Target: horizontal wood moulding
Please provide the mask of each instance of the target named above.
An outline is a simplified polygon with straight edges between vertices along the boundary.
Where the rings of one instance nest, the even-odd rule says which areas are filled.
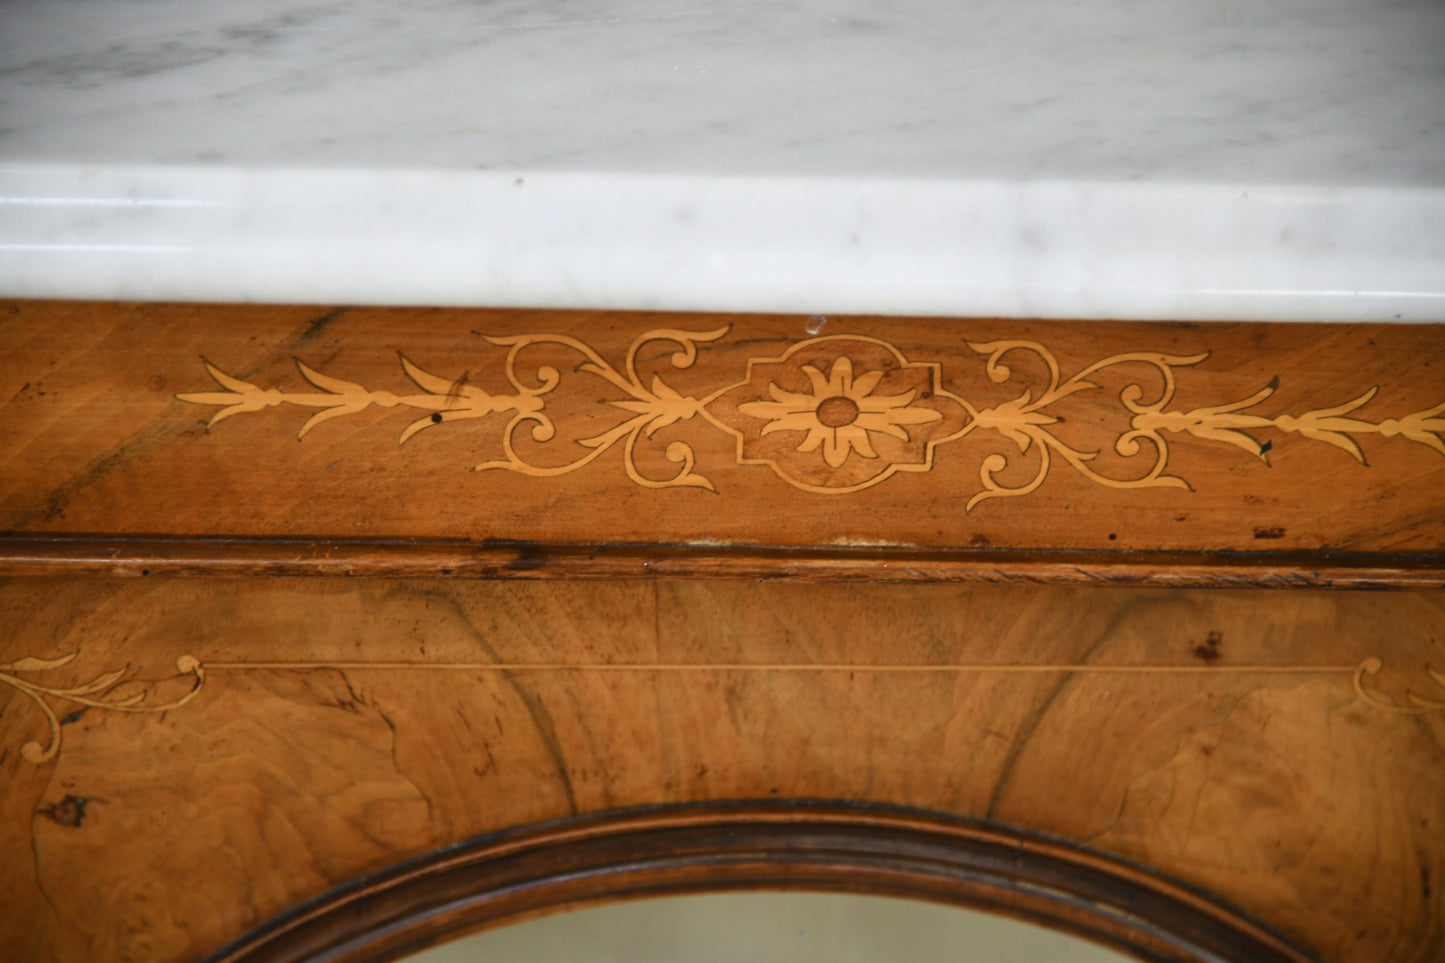
[[[1161,582],[1172,584],[1442,585],[1445,574],[1445,326],[1132,323],[445,309],[381,309],[15,301],[0,314],[0,572],[107,571],[126,573],[604,576],[634,575]]]
[[[1178,552],[1101,552],[989,550],[830,549],[759,546],[555,545],[505,542],[238,539],[232,538],[124,538],[10,535],[0,542],[6,553],[0,565],[9,576],[72,574],[131,576],[275,576],[576,579],[667,578],[772,579],[844,581],[1030,583],[1073,582],[1118,586],[1231,587],[1437,588],[1445,583],[1445,557],[1434,555],[1383,558],[1367,553],[1221,553],[1210,556]]]

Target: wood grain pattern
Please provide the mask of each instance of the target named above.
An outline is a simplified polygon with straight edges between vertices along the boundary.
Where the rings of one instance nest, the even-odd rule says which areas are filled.
[[[765,584],[742,582],[528,582],[45,578],[0,583],[7,628],[0,663],[80,653],[67,664],[27,674],[63,691],[124,666],[114,697],[167,701],[193,683],[175,664],[185,654],[205,668],[204,686],[187,705],[162,713],[123,713],[56,702],[63,742],[52,760],[36,765],[20,748],[46,734],[45,718],[25,695],[0,685],[0,771],[3,782],[0,942],[23,959],[193,960],[334,886],[450,843],[541,820],[645,805],[779,798],[901,805],[1027,828],[1142,864],[1240,907],[1327,960],[1422,961],[1441,959],[1445,941],[1439,881],[1445,864],[1445,712],[1408,704],[1408,693],[1435,698],[1445,603],[1437,593],[1174,591],[1017,586]],[[1362,698],[1355,669],[1373,657],[1384,663]]]
[[[122,569],[165,539],[202,540],[175,551],[220,564],[212,538],[245,539],[241,554],[285,572],[324,570],[323,560],[353,560],[368,573],[421,574],[388,567],[386,546],[405,543],[413,558],[476,557],[486,574],[619,574],[616,551],[654,557],[672,574],[764,571],[789,552],[793,569],[829,577],[898,557],[929,577],[1083,579],[1177,568],[1195,582],[1308,580],[1349,584],[1440,584],[1444,570],[1445,340],[1440,326],[1215,325],[598,314],[585,312],[294,308],[15,302],[5,306],[0,350],[0,565],[13,574],[55,570],[83,556],[102,569],[109,551]],[[325,541],[325,553],[286,545]],[[508,564],[510,551],[536,563]]]
[[[1445,326],[1142,324],[8,302],[0,310],[0,767],[0,946],[20,960],[195,960],[336,886],[443,847],[516,826],[643,806],[780,799],[917,807],[1007,835],[1011,826],[1144,866],[1242,908],[1328,962],[1443,960],[1445,603],[1437,593],[1328,593],[1301,586],[1445,586]],[[1185,590],[1191,585],[1294,586],[1295,592]]]

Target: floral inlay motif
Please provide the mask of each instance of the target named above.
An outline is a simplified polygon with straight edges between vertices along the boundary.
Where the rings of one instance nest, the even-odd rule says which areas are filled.
[[[765,464],[799,488],[824,492],[851,491],[875,485],[898,471],[928,471],[936,445],[964,432],[968,417],[964,402],[940,388],[937,364],[911,362],[889,344],[861,337],[839,336],[806,341],[777,358],[750,361],[747,379],[708,400],[707,417],[736,436],[740,463]]]
[[[869,432],[881,432],[905,441],[910,437],[902,426],[924,424],[942,419],[942,414],[933,410],[909,407],[917,391],[887,396],[871,394],[884,374],[875,370],[854,380],[851,360],[847,356],[836,359],[826,378],[818,368],[808,365],[801,368],[813,384],[809,393],[788,392],[771,383],[767,390],[773,400],[746,402],[738,406],[744,415],[766,419],[761,435],[779,431],[802,431],[807,434],[795,450],[807,453],[822,447],[825,462],[832,468],[841,467],[853,450],[865,458],[875,459],[879,456],[869,441]]]
[[[1236,447],[1264,461],[1276,441],[1260,432],[1324,442],[1365,463],[1359,437],[1403,438],[1445,454],[1445,403],[1375,422],[1357,414],[1376,396],[1374,386],[1341,405],[1269,416],[1250,413],[1277,393],[1278,378],[1239,401],[1173,410],[1178,370],[1202,364],[1208,354],[1180,356],[1144,351],[1113,354],[1067,375],[1049,348],[1023,340],[968,343],[983,358],[982,373],[992,386],[1019,384],[1015,394],[989,405],[976,404],[944,387],[940,362],[911,360],[889,342],[861,335],[815,336],[774,357],[750,358],[742,380],[706,393],[686,394],[664,380],[664,362],[676,371],[694,367],[701,345],[723,341],[729,328],[707,331],[653,329],[638,336],[616,363],[572,335],[532,334],[487,339],[506,351],[498,386],[483,388],[464,375],[453,382],[401,358],[404,373],[421,392],[395,393],[332,377],[296,361],[302,376],[316,391],[285,392],[237,379],[207,361],[206,368],[223,390],[181,393],[178,401],[220,407],[209,423],[286,404],[315,410],[298,433],[371,406],[425,411],[401,433],[401,442],[432,426],[467,419],[505,418],[498,456],[474,466],[540,477],[560,476],[584,468],[616,448],[629,481],[641,487],[718,489],[698,465],[701,440],[689,423],[707,423],[732,435],[738,465],[765,465],[790,485],[808,492],[843,494],[873,487],[901,472],[926,473],[936,468],[936,450],[946,443],[993,433],[1002,442],[973,463],[950,466],[979,480],[962,505],[966,512],[992,498],[1027,495],[1040,487],[1060,462],[1094,484],[1113,489],[1190,488],[1188,480],[1170,470],[1170,435]],[[1114,403],[1097,400],[1086,405],[1095,418],[1065,424],[1064,401],[1094,391],[1110,378],[1122,383]],[[577,375],[600,380],[611,397],[584,390],[580,408],[557,392]],[[1027,362],[1032,376],[1016,380],[1004,358]],[[984,394],[980,380],[970,394]]]

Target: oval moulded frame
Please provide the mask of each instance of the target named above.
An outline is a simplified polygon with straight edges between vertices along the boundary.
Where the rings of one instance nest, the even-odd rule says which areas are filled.
[[[263,925],[209,958],[212,963],[335,961],[381,963],[481,930],[547,914],[620,900],[737,890],[808,890],[918,899],[1007,915],[1098,942],[1140,959],[1167,961],[1307,961],[1313,955],[1216,899],[1139,866],[1066,842],[1002,826],[917,810],[835,803],[767,801],[678,805],[624,810],[554,820],[500,832],[441,849],[345,885]]]

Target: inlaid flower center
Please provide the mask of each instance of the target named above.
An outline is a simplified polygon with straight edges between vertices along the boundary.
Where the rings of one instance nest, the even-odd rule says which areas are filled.
[[[852,424],[858,419],[860,412],[858,404],[853,400],[845,396],[832,396],[821,400],[816,410],[816,417],[821,424],[829,428],[841,428]]]

